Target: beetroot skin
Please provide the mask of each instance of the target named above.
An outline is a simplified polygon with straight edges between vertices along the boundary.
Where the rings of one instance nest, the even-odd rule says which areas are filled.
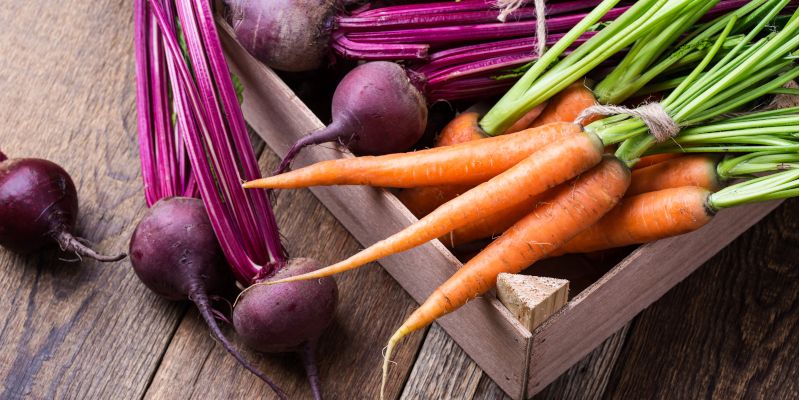
[[[117,261],[125,257],[125,254],[109,256],[99,254],[85,245],[85,241],[73,236],[78,212],[78,198],[75,186],[68,173],[58,165],[48,160],[32,158],[14,159],[7,159],[0,152],[0,245],[18,253],[29,253],[57,243],[62,250],[102,261]]]
[[[138,277],[152,291],[170,300],[185,300],[200,291],[213,293],[222,288],[220,284],[224,282],[232,283],[232,278],[225,268],[225,259],[217,241],[202,201],[192,198],[174,197],[158,201],[138,224],[131,238],[129,251],[132,265]]]
[[[226,0],[230,10],[232,26],[237,39],[248,52],[270,67],[285,71],[306,71],[318,68],[325,57],[329,44],[335,8],[333,0]]]
[[[427,122],[428,110],[424,97],[408,76],[405,69],[393,62],[376,61],[363,64],[350,71],[338,84],[332,100],[332,123],[325,128],[305,136],[297,141],[287,153],[277,172],[285,172],[298,152],[305,146],[327,142],[338,141],[358,155],[378,155],[406,151],[423,136]]]
[[[243,292],[234,309],[233,322],[236,332],[249,347],[263,352],[277,352],[302,351],[305,344],[316,340],[333,320],[338,300],[338,288],[333,278],[328,277],[317,280],[305,281],[274,285],[254,285]],[[315,260],[304,258],[293,259],[272,278],[276,280],[313,271],[322,267]]]

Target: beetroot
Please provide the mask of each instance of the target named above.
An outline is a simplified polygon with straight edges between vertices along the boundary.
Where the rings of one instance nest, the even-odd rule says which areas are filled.
[[[321,398],[314,356],[317,340],[322,334],[324,330],[333,320],[338,299],[338,288],[333,278],[328,277],[319,280],[296,282],[277,285],[255,284],[244,291],[237,302],[233,314],[233,324],[237,333],[247,345],[254,349],[264,352],[284,352],[295,351],[300,353],[316,399]],[[320,264],[315,260],[304,258],[293,259],[269,280],[277,280],[313,271],[320,268]]]
[[[194,198],[175,197],[161,200],[152,206],[136,227],[130,242],[131,263],[137,276],[152,291],[170,300],[192,300],[214,336],[230,354],[234,356],[242,365],[267,383],[281,398],[286,398],[285,394],[265,375],[246,361],[222,333],[215,319],[214,312],[210,304],[208,293],[221,291],[227,285],[233,285],[233,278],[226,268],[225,259],[217,240],[202,201]]]
[[[394,63],[382,61],[376,61],[361,65],[349,72],[338,85],[333,97],[332,106],[332,123],[325,128],[312,133],[298,140],[287,153],[278,169],[279,173],[286,171],[294,158],[301,149],[308,145],[336,141],[340,141],[358,155],[377,155],[405,151],[417,142],[424,133],[428,114],[425,100],[419,89],[415,86],[404,68]]]
[[[230,10],[232,26],[239,41],[248,52],[266,64],[283,71],[306,71],[318,68],[321,64],[328,48],[335,9],[333,0],[226,0]]]
[[[51,161],[33,158],[9,159],[0,152],[0,245],[18,253],[29,253],[56,244],[64,251],[106,262],[117,261],[125,257],[125,254],[109,255],[99,254],[86,245],[86,241],[73,235],[79,209],[77,191],[71,178],[65,170]]]

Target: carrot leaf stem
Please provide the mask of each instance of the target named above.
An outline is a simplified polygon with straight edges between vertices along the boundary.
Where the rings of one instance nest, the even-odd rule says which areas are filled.
[[[798,196],[798,184],[800,180],[799,170],[795,168],[775,173],[766,176],[750,179],[727,187],[709,196],[708,205],[712,210],[718,210],[735,206],[752,203]]]

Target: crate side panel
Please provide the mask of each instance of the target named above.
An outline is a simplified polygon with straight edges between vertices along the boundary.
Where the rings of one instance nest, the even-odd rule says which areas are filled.
[[[780,202],[774,201],[766,203],[750,205],[721,211],[709,224],[695,232],[641,246],[613,268],[598,281],[576,297],[564,308],[533,333],[527,396],[533,396],[616,331],[628,321],[663,295],[746,230],[773,210]]]

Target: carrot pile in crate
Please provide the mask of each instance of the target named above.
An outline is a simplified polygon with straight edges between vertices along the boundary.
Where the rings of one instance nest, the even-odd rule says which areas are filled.
[[[792,81],[797,80],[798,26],[796,5],[787,0],[760,0],[744,2],[735,9],[709,19],[708,15],[722,2],[640,0],[597,27],[615,8],[617,1],[601,1],[526,68],[494,72],[495,79],[511,79],[515,82],[487,112],[463,112],[442,130],[435,147],[404,153],[330,160],[245,183],[244,188],[287,189],[323,185],[366,185],[401,189],[399,196],[419,218],[418,222],[340,262],[303,275],[264,283],[276,285],[331,276],[438,239],[452,247],[482,239],[492,241],[428,297],[389,339],[383,368],[385,381],[393,350],[401,339],[492,289],[499,273],[518,273],[542,259],[562,254],[589,252],[648,242],[693,231],[708,223],[719,210],[751,203],[791,197],[798,195],[798,111]],[[604,77],[593,85],[586,75]],[[352,128],[346,134],[359,136]]]

